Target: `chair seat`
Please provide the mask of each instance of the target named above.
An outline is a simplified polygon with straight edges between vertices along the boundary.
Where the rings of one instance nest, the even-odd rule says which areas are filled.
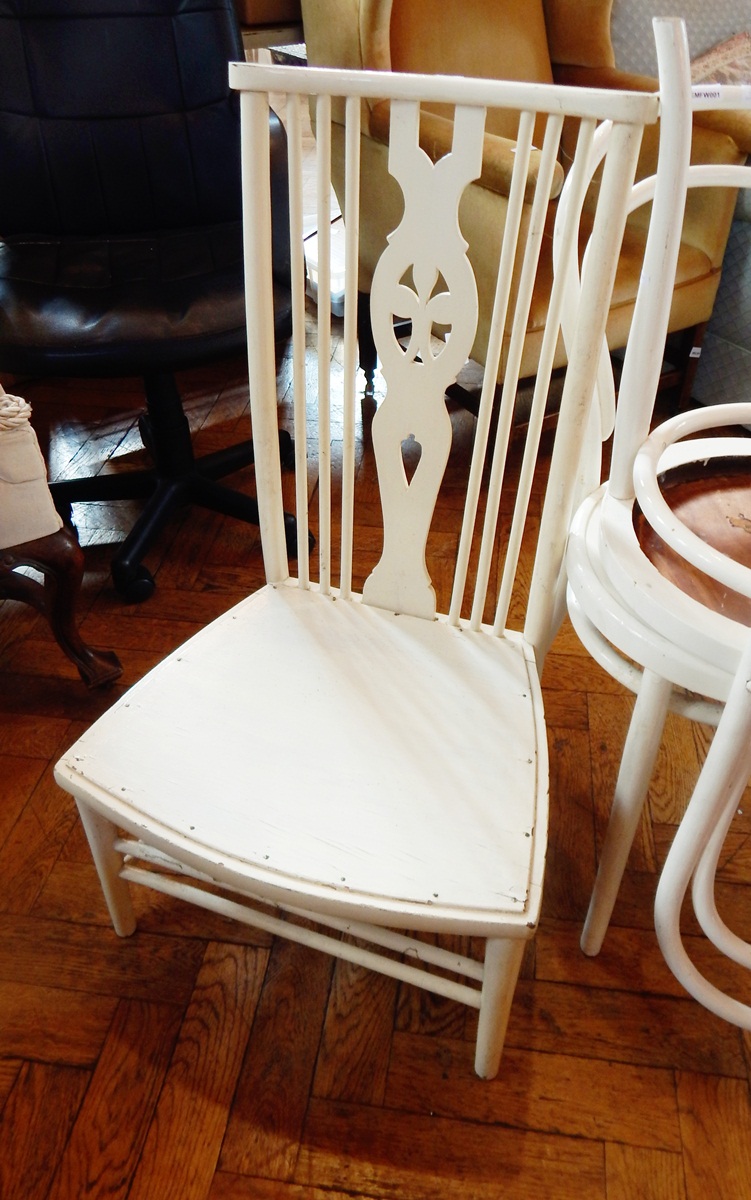
[[[245,349],[246,327],[243,285],[242,222],[232,221],[205,227],[161,231],[144,235],[81,237],[9,237],[0,242],[0,364],[10,372],[73,375],[132,374],[136,361],[140,372],[185,368]],[[288,290],[278,288],[274,298],[278,324],[287,324],[292,306]]]
[[[105,811],[137,837],[143,829],[164,850],[231,884],[270,899],[293,903],[297,890],[322,913],[384,919],[396,926],[478,932],[535,924],[539,907],[547,807],[547,753],[540,693],[532,652],[517,635],[500,638],[393,613],[288,584],[262,589],[188,642],[133,689],[80,739],[58,766],[57,777],[80,798]]]

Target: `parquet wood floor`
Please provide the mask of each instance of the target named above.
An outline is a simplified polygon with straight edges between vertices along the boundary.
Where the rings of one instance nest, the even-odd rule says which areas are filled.
[[[143,607],[124,607],[108,583],[110,550],[133,518],[128,506],[89,505],[75,512],[87,563],[80,618],[87,641],[117,650],[125,674],[110,692],[88,694],[39,615],[15,602],[0,603],[0,1195],[3,1200],[143,1200],[454,1200],[702,1200],[751,1198],[751,1110],[748,1037],[687,1000],[661,960],[650,910],[656,877],[706,747],[708,732],[672,721],[610,933],[599,959],[586,959],[577,946],[631,699],[590,661],[568,625],[561,629],[543,674],[552,757],[552,821],[544,917],[523,969],[499,1079],[481,1083],[472,1072],[472,1015],[446,1002],[152,894],[137,894],[139,929],[123,941],[111,929],[72,801],[53,784],[52,765],[65,746],[119,693],[173,647],[259,584],[262,570],[256,530],[213,514],[196,511],[178,519],[150,556],[158,591]],[[139,462],[137,382],[47,384],[27,381],[15,385],[29,400],[53,477],[102,462],[105,470]],[[202,450],[231,441],[246,420],[246,377],[241,360],[183,376],[188,412]],[[732,829],[722,870],[721,900],[751,930],[750,814],[743,812]],[[369,523],[368,474],[371,469],[366,420],[361,433],[362,521]],[[432,547],[438,575],[442,541],[457,534],[451,503],[440,512],[440,536]],[[470,418],[456,415],[459,437],[471,438]],[[739,980],[739,995],[751,996],[751,981]]]

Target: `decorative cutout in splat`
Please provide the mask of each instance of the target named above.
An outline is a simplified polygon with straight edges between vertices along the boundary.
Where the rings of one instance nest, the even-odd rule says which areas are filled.
[[[419,146],[419,104],[392,100],[389,167],[404,194],[404,214],[376,268],[371,291],[371,313],[374,336],[387,387],[385,399],[374,418],[372,430],[384,521],[384,544],[381,560],[364,584],[363,597],[370,604],[428,618],[435,614],[435,593],[425,564],[425,549],[433,511],[450,450],[451,425],[444,394],[468,358],[475,337],[478,309],[476,284],[458,222],[459,201],[465,187],[480,175],[485,114],[483,109],[456,107],[452,152],[434,164]],[[402,444],[412,437],[422,448],[413,475],[407,476]],[[412,329],[401,345],[394,332],[394,319],[410,320]]]
[[[405,475],[408,484],[410,483],[417,469],[422,453],[422,446],[411,433],[407,438],[403,439],[401,446],[402,450],[402,458]]]

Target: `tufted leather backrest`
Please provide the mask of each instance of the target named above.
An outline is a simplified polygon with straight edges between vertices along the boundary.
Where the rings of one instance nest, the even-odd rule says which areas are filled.
[[[125,234],[235,220],[240,217],[239,116],[237,97],[229,92],[227,63],[245,57],[232,0],[140,0],[124,5],[121,0],[0,0],[0,234]]]

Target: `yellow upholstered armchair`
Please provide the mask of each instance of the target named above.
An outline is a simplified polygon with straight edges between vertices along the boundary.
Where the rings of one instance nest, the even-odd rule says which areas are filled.
[[[616,68],[610,34],[611,0],[440,0],[301,0],[309,65],[454,74],[654,91],[657,80],[626,74]],[[691,192],[685,217],[669,330],[688,332],[681,369],[684,394],[691,381],[689,348],[698,342],[712,310],[735,201],[725,188]],[[484,364],[497,259],[504,224],[515,128],[491,124],[481,179],[467,191],[460,217],[480,295],[480,318],[472,358]],[[372,376],[376,351],[369,330],[367,299],[374,265],[401,212],[401,193],[388,172],[388,106],[368,101],[363,116],[360,263],[361,317],[359,328],[361,366]],[[625,346],[637,289],[649,214],[642,208],[629,217],[606,331],[611,351]],[[751,122],[746,114],[696,115],[692,155],[695,162],[740,163],[751,150]],[[551,238],[547,238],[532,305],[520,376],[534,374],[551,279]],[[423,116],[421,139],[424,149],[436,159],[450,149],[453,130],[451,115],[435,106]],[[651,175],[656,161],[657,135],[654,129],[642,148],[638,176]],[[342,200],[342,143],[335,130],[332,165],[335,189]],[[565,155],[553,195],[557,195],[564,179]],[[565,354],[561,344],[556,365],[565,365]],[[506,365],[503,353],[498,377],[502,379]]]

